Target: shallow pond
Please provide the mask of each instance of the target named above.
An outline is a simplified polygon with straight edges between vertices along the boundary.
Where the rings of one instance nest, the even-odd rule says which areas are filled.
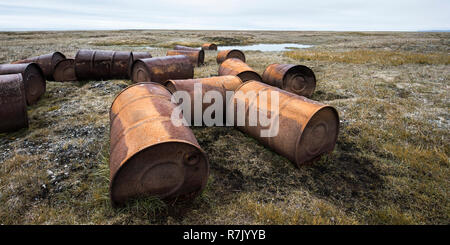
[[[297,44],[291,43],[283,43],[281,44],[258,44],[242,46],[218,46],[218,50],[236,49],[243,50],[266,51],[286,51],[294,49],[303,49],[312,47],[312,45]]]

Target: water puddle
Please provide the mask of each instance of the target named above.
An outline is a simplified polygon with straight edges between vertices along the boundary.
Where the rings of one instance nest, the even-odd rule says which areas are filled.
[[[262,51],[287,51],[295,49],[303,49],[312,47],[314,45],[309,45],[290,43],[284,43],[280,44],[258,44],[242,46],[218,46],[218,50],[222,50],[235,49],[243,50]]]

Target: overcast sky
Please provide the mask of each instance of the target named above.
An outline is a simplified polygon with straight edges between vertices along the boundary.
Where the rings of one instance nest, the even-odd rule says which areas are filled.
[[[187,1],[159,0],[84,0],[73,1],[52,0],[0,0],[0,30],[81,30],[104,29],[199,29],[230,30],[317,30],[354,31],[358,30],[375,31],[383,31],[450,30],[450,0],[374,0],[370,1],[342,0],[338,1],[328,0],[310,0],[306,1],[292,0],[191,0]]]

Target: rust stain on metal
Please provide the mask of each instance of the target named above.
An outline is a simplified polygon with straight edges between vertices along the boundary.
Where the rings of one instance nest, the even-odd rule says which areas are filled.
[[[239,91],[243,93],[236,93],[231,102],[235,107],[235,114],[237,111],[237,105],[238,101],[245,104],[245,125],[237,128],[255,138],[268,147],[287,158],[298,166],[315,161],[323,154],[333,151],[336,143],[339,129],[339,117],[335,108],[306,98],[257,81],[248,81],[239,87],[235,92]],[[277,135],[273,137],[261,137],[261,131],[270,129],[268,127],[264,127],[259,123],[255,126],[249,126],[249,113],[250,109],[256,109],[256,111],[269,111],[270,118],[279,117],[279,130]],[[267,92],[267,101],[271,102],[271,91],[278,91],[279,99],[279,108],[271,108],[270,103],[260,103],[261,100],[259,96],[261,91]],[[246,93],[253,91],[257,95],[254,97],[245,96]]]
[[[181,50],[194,51],[198,51],[203,49],[200,48],[196,48],[190,47],[179,45],[175,45],[173,49],[174,50]]]
[[[90,50],[89,50],[79,50],[75,57],[75,71],[76,75],[79,80],[93,80],[116,79],[128,79],[129,75],[130,67],[133,61],[133,57],[131,52],[119,51]]]
[[[18,74],[0,75],[0,132],[11,132],[19,129],[28,127],[28,122],[27,109],[24,85],[21,73]]]
[[[77,79],[75,72],[75,63],[74,59],[67,59],[60,61],[56,66],[54,72],[54,77],[55,81],[61,82],[68,81],[76,81]]]
[[[195,122],[194,121],[195,110],[194,103],[194,85],[198,83],[202,84],[202,89],[201,93],[202,99],[206,92],[211,91],[217,91],[222,94],[223,102],[223,110],[225,113],[227,104],[226,97],[226,91],[233,91],[243,83],[239,77],[235,76],[227,75],[229,76],[219,76],[215,77],[194,79],[182,80],[170,80],[165,83],[165,85],[170,92],[173,93],[176,91],[184,91],[189,93],[191,100],[191,123]],[[203,103],[202,107],[201,116],[203,113],[214,101],[211,103]],[[225,120],[225,115],[223,117]]]
[[[241,60],[239,59],[233,58],[229,58],[231,59],[226,59],[219,67],[219,72],[218,72],[220,76],[227,75],[234,75],[239,77],[243,82],[251,80],[262,81],[262,79],[260,75],[249,66]]]
[[[181,55],[175,56],[158,57],[154,58],[136,60],[133,64],[131,80],[134,82],[152,82],[163,83],[170,79],[189,79],[193,78],[194,74],[194,69],[192,64],[188,57]]]
[[[204,43],[201,48],[204,50],[217,50],[217,45],[212,43]]]
[[[28,63],[26,64],[4,64],[0,65],[0,74],[15,74],[20,73],[22,76],[26,97],[27,104],[30,105],[35,104],[39,99],[46,91],[46,81],[43,73],[40,67],[35,63]]]
[[[168,56],[183,55],[188,57],[191,62],[194,66],[201,66],[203,63],[204,65],[204,51],[202,50],[198,50],[194,51],[190,50],[170,50],[165,54]]]
[[[176,127],[171,120],[171,115],[176,105],[171,102],[171,93],[161,85],[154,83],[138,83],[127,88],[117,95],[110,108],[110,196],[114,206],[123,205],[127,200],[141,196],[157,196],[165,200],[182,199],[190,199],[200,194],[206,185],[209,172],[209,165],[206,154],[201,148],[189,127],[183,126]],[[177,117],[182,118],[181,114]]]
[[[129,74],[129,78],[133,77],[132,76],[132,66],[135,61],[139,59],[153,58],[152,57],[152,55],[148,52],[132,52],[132,58],[133,60],[130,66],[129,72],[128,72]]]
[[[53,75],[56,65],[61,61],[66,59],[65,55],[59,52],[55,52],[47,54],[29,58],[26,59],[13,62],[11,63],[14,64],[35,63],[39,65],[42,70],[46,80],[53,81],[55,80]]]
[[[285,64],[271,64],[264,71],[262,76],[263,82],[268,84],[285,90],[296,94],[301,96],[310,97],[313,93],[315,89],[316,85],[316,80],[314,72],[309,68],[305,66],[301,65]]]
[[[233,58],[239,59],[244,62],[246,61],[246,59],[244,54],[242,51],[235,49],[231,50],[223,50],[218,52],[216,60],[218,64],[219,64],[223,63],[226,59]]]

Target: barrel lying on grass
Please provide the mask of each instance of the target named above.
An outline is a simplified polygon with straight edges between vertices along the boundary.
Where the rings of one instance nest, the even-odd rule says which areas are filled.
[[[28,121],[26,99],[24,85],[23,80],[21,74],[10,74],[8,75],[0,75],[0,133],[14,131],[19,129],[28,127]]]
[[[61,82],[70,81],[76,81],[77,79],[75,72],[75,63],[74,59],[66,59],[61,61],[56,65],[56,66],[54,70],[54,77],[55,81]]]
[[[204,50],[217,50],[217,45],[212,43],[204,43],[201,48]]]
[[[173,49],[174,50],[180,50],[195,51],[199,51],[203,49],[199,48],[196,48],[190,47],[179,45],[175,45]]]
[[[133,82],[152,82],[163,83],[168,80],[173,79],[189,79],[193,78],[194,74],[194,68],[189,58],[183,55],[172,56],[160,57],[144,59],[137,60],[133,63],[132,72],[131,78]]]
[[[117,79],[129,79],[130,68],[132,64],[133,60],[132,53],[123,51],[114,51],[92,50],[79,50],[75,57],[75,69],[76,77],[80,80],[94,80]]]
[[[26,64],[4,64],[0,65],[0,75],[5,74],[15,74],[20,73],[22,76],[25,92],[26,97],[27,105],[32,105],[36,103],[39,99],[46,91],[46,81],[44,77],[43,73],[41,69],[37,64],[33,63],[28,63]]]
[[[168,56],[182,55],[187,56],[193,65],[198,67],[204,64],[204,51],[202,50],[193,51],[189,50],[170,50],[165,54]]]
[[[268,147],[293,162],[299,167],[304,164],[311,162],[317,159],[323,154],[333,151],[337,139],[339,128],[339,119],[337,111],[334,108],[285,91],[275,87],[256,81],[248,81],[240,86],[237,90],[233,98],[230,102],[230,106],[234,106],[234,112],[238,113],[238,104],[245,106],[245,125],[237,128],[255,138]],[[272,120],[269,126],[263,125],[259,122],[254,126],[249,125],[249,116],[252,109],[261,112],[269,112],[269,119]],[[265,103],[261,101],[272,102],[272,97],[270,96],[279,96],[279,107],[275,109],[271,103]],[[262,137],[262,130],[268,130],[268,132],[275,132],[272,137]],[[267,100],[261,99],[262,92],[267,92],[266,96]],[[277,130],[276,123],[276,118],[278,118],[278,132],[270,130]],[[249,96],[253,91],[256,96]],[[276,95],[272,95],[271,92],[277,92]],[[235,124],[238,119],[235,115]]]
[[[194,123],[194,115],[198,114],[201,116],[209,106],[216,102],[214,101],[209,103],[203,102],[202,105],[202,109],[200,112],[196,112],[196,109],[194,105],[195,94],[194,93],[194,88],[195,84],[202,84],[202,89],[199,95],[202,99],[207,91],[216,91],[220,93],[223,99],[222,103],[223,105],[223,119],[222,123],[225,122],[225,114],[227,102],[226,99],[226,91],[234,91],[242,82],[239,77],[235,76],[218,76],[216,77],[205,78],[182,80],[170,80],[165,83],[165,85],[169,91],[173,93],[177,91],[184,91],[188,93],[190,98],[191,104],[190,115],[183,114],[189,122],[189,118],[192,125]],[[213,126],[208,124],[207,124],[207,126]],[[219,115],[215,114],[214,117]],[[202,119],[202,123],[205,124],[203,121]]]
[[[54,75],[53,76],[55,69],[56,65],[61,61],[66,59],[65,55],[59,52],[55,52],[47,54],[29,58],[22,60],[16,61],[11,64],[35,63],[39,65],[42,70],[46,80],[53,81],[55,80]]]
[[[110,113],[110,194],[113,205],[117,206],[123,204],[130,199],[141,196],[157,196],[163,199],[191,199],[200,194],[206,185],[209,172],[209,164],[205,153],[201,148],[189,127],[183,126],[175,126],[171,120],[171,115],[176,105],[171,102],[171,94],[161,85],[154,83],[138,83],[125,89],[116,97],[111,106]],[[181,112],[176,118],[182,119]]]
[[[220,64],[226,60],[226,59],[233,58],[239,59],[244,62],[246,61],[246,59],[244,54],[242,51],[235,49],[231,50],[223,50],[218,52],[216,60],[218,64]]]
[[[316,85],[316,80],[314,72],[309,68],[305,66],[301,65],[285,64],[272,64],[267,67],[263,73],[262,78],[264,83],[277,87],[296,94],[301,96],[310,97],[313,93],[315,89]]]
[[[244,82],[250,80],[262,81],[262,79],[260,75],[249,66],[241,60],[235,58],[231,58],[226,60],[219,66],[219,70],[218,74],[221,76],[228,75],[233,75],[237,76]]]

